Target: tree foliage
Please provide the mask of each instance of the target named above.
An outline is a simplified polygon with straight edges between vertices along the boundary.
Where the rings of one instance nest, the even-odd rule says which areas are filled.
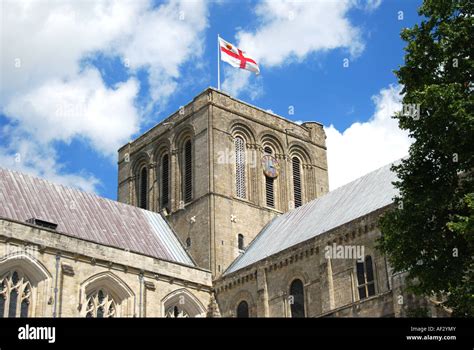
[[[403,89],[403,111],[395,116],[401,129],[407,130],[414,141],[409,150],[409,156],[393,167],[400,179],[395,184],[399,192],[394,209],[386,213],[381,220],[382,237],[378,245],[387,256],[395,271],[407,271],[412,291],[423,296],[442,295],[446,306],[451,308],[456,316],[474,316],[474,243],[473,239],[474,183],[474,152],[473,79],[474,23],[473,2],[468,0],[425,0],[419,11],[421,23],[402,31],[401,36],[407,43],[404,65],[395,72]]]

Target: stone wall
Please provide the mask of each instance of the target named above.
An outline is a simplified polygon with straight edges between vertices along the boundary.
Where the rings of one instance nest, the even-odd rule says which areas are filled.
[[[218,277],[240,253],[237,247],[237,236],[240,232],[245,238],[245,244],[249,243],[272,218],[292,208],[294,204],[292,170],[292,156],[298,156],[302,161],[302,198],[305,203],[328,192],[328,184],[325,134],[321,123],[310,122],[299,125],[279,116],[233,98],[226,94],[209,88],[199,95],[191,102],[135,140],[119,149],[119,173],[118,200],[137,206],[137,171],[144,164],[149,168],[149,210],[160,211],[159,203],[160,193],[158,164],[160,155],[166,150],[172,153],[171,175],[171,203],[168,219],[183,243],[190,243],[188,250],[199,266],[210,270]],[[182,204],[180,162],[180,139],[189,134],[193,141],[193,201]],[[275,208],[267,208],[265,198],[265,180],[261,160],[264,146],[271,146],[281,166],[279,175],[275,181]],[[246,178],[246,198],[236,198],[234,138],[238,135],[245,137],[247,155]]]
[[[107,291],[115,298],[118,306],[116,315],[124,317],[163,317],[168,309],[176,306],[190,316],[205,316],[209,302],[212,289],[211,275],[209,271],[162,260],[112,247],[101,245],[72,237],[54,231],[23,223],[2,219],[0,223],[0,277],[11,271],[18,270],[32,281],[32,303],[29,316],[52,317],[55,310],[58,317],[85,317],[88,295],[99,288]]]
[[[307,317],[336,316],[390,317],[407,315],[401,311],[417,305],[415,298],[403,292],[404,282],[393,282],[402,277],[394,275],[385,258],[375,247],[376,240],[381,235],[376,223],[383,210],[382,209],[336,228],[269,257],[234,273],[226,275],[215,282],[216,297],[223,316],[235,316],[238,303],[245,299],[251,306],[250,316],[291,317],[291,306],[290,285],[296,279],[302,280],[304,287],[305,313]],[[363,247],[363,258],[370,254],[373,262],[375,295],[363,299],[359,298],[356,265],[357,259],[326,255],[326,246]],[[404,293],[404,298],[398,297]]]

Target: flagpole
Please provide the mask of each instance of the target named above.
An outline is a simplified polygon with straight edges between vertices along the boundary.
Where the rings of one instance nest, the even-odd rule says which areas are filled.
[[[217,79],[218,81],[217,88],[220,92],[220,50],[219,35],[218,33],[217,38],[218,38],[217,43],[218,44],[217,47],[218,48],[217,53]]]

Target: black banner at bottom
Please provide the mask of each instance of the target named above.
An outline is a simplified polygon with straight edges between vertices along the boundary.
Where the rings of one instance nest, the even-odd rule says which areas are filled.
[[[24,348],[64,348],[68,346],[85,346],[89,348],[109,347],[116,344],[121,346],[144,346],[149,343],[159,345],[156,341],[163,337],[174,337],[182,346],[187,343],[194,346],[197,337],[211,337],[222,346],[245,346],[241,339],[248,337],[272,337],[276,339],[283,337],[308,337],[325,344],[336,346],[349,345],[353,348],[359,345],[365,348],[383,348],[397,345],[410,348],[427,347],[431,348],[474,349],[474,327],[471,319],[436,318],[432,319],[344,318],[294,319],[279,319],[275,318],[265,319],[158,319],[154,318],[142,319],[45,319],[0,319],[0,350]],[[219,342],[218,337],[233,337],[231,341]]]

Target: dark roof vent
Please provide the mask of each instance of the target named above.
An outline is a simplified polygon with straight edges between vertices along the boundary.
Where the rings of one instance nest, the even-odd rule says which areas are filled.
[[[55,230],[57,229],[58,224],[50,222],[35,218],[31,218],[27,220],[26,221],[26,222],[32,224],[50,229]]]

